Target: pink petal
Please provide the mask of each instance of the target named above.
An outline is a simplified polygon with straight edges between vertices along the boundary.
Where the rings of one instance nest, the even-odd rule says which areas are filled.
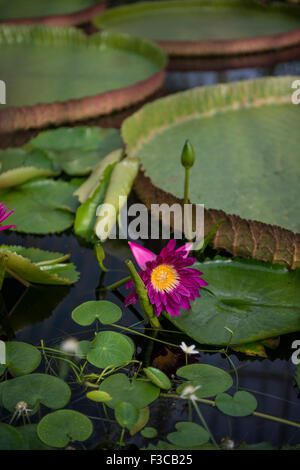
[[[187,257],[193,245],[193,243],[191,242],[189,242],[175,250],[177,252],[182,252],[182,257],[185,258]]]
[[[150,261],[152,261],[157,257],[154,253],[138,244],[134,242],[128,242],[131,250],[135,259],[142,270],[146,269],[146,263]]]

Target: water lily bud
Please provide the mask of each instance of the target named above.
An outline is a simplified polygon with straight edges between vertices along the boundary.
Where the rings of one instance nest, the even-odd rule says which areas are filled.
[[[193,166],[195,159],[195,154],[194,149],[192,145],[189,141],[190,140],[186,140],[185,144],[182,151],[181,158],[181,164],[187,169],[191,168]]]

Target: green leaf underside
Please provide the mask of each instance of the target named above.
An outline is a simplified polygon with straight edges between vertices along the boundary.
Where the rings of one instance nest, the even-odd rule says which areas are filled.
[[[170,442],[175,445],[179,445],[179,446],[188,448],[204,444],[208,442],[210,437],[208,432],[201,426],[195,423],[191,422],[179,422],[175,425],[177,432],[170,433],[167,437]]]
[[[104,173],[98,187],[95,191],[92,196],[87,199],[77,210],[75,219],[74,228],[75,233],[90,242],[97,239],[94,229],[95,224],[97,216],[97,209],[104,201],[107,189],[109,184],[112,171],[113,171],[114,165],[109,165],[104,171]]]
[[[80,305],[73,310],[72,315],[72,319],[77,323],[82,326],[86,326],[91,324],[97,319],[103,324],[108,324],[117,322],[121,318],[122,314],[121,309],[117,305],[113,303],[108,301],[103,300],[101,301],[88,301]]]
[[[44,374],[36,373],[17,377],[0,384],[0,401],[5,408],[11,412],[15,411],[15,407],[18,402],[22,401],[26,402],[29,408],[35,411],[38,411],[36,407],[42,403],[49,408],[55,409],[64,407],[69,401],[71,394],[69,386],[62,380],[56,377]]]
[[[87,360],[92,364],[102,369],[110,366],[113,367],[117,367],[131,360],[134,352],[134,346],[130,339],[121,333],[110,331],[104,331],[97,334],[91,344],[91,348],[87,354]]]
[[[88,417],[76,411],[70,410],[58,410],[43,417],[39,423],[37,429],[38,435],[42,442],[53,447],[63,448],[71,441],[84,441],[88,439],[92,433],[93,429],[92,423]]]
[[[227,345],[230,340],[231,335],[225,327],[233,331],[232,345],[244,343],[249,343],[295,331],[300,331],[300,269],[290,272],[281,266],[250,260],[233,260],[221,258],[194,264],[194,267],[204,273],[203,277],[209,284],[206,289],[202,289],[200,298],[191,303],[191,311],[182,310],[179,318],[167,316],[170,321],[196,341],[203,344]]]
[[[13,27],[14,26],[0,26],[0,41],[2,72],[1,79],[10,84],[10,95],[9,106],[27,106],[39,103],[52,103],[58,101],[62,102],[72,99],[77,99],[126,87],[148,78],[157,72],[165,63],[164,53],[154,45],[137,38],[133,38],[125,35],[117,35],[108,33],[86,36],[78,30],[70,28]],[[13,67],[17,63],[23,74],[12,74]]]
[[[97,127],[92,127],[80,126],[72,128],[61,128],[42,132],[36,137],[30,141],[27,145],[44,151],[48,156],[52,160],[64,170],[67,174],[75,176],[88,174],[97,163],[110,152],[117,149],[122,146],[122,142],[119,131],[115,129],[104,129]]]
[[[73,224],[74,216],[78,203],[77,198],[73,196],[74,186],[70,183],[48,179],[40,179],[34,181],[28,182],[12,189],[4,189],[0,191],[0,199],[5,201],[8,206],[16,211],[10,216],[9,220],[10,224],[17,225],[17,231],[22,232],[40,234],[59,232],[63,231],[68,228]]]
[[[186,138],[190,141],[195,149],[196,159],[190,179],[189,197],[192,202],[204,204],[206,208],[221,209],[230,214],[235,214],[247,219],[256,220],[300,232],[299,216],[300,204],[298,196],[299,167],[298,162],[298,149],[300,145],[300,135],[298,130],[299,108],[291,103],[291,86],[296,77],[281,77],[279,78],[267,78],[196,88],[167,97],[147,105],[124,121],[122,128],[122,134],[129,156],[138,156],[154,185],[181,198],[183,194],[184,180],[184,171],[180,171],[180,153]]]
[[[5,254],[8,258],[7,266],[13,271],[29,282],[41,284],[66,285],[71,284],[77,281],[79,277],[79,275],[74,264],[72,263],[61,263],[60,261],[65,260],[70,256],[55,252],[50,252],[34,248],[28,248],[17,246],[0,245],[0,253]]]
[[[217,396],[215,402],[218,409],[224,413],[231,416],[245,416],[249,415],[253,413],[257,407],[257,401],[255,397],[251,393],[244,391],[238,391],[232,396],[226,393],[223,393]]]
[[[125,374],[118,373],[111,376],[104,380],[99,387],[99,390],[107,392],[112,398],[112,400],[107,402],[107,406],[114,408],[117,403],[121,401],[125,401],[130,403],[139,409],[144,408],[155,400],[159,395],[160,389],[151,383],[134,379],[130,380]]]
[[[256,2],[248,2],[244,0],[231,0],[197,1],[186,0],[184,1],[162,1],[155,4],[148,2],[113,9],[95,17],[93,21],[97,26],[113,32],[122,32],[153,40],[173,40],[180,41],[215,40],[249,38],[271,34],[283,33],[294,28],[299,28],[300,20],[299,12],[293,8],[289,8],[285,6],[268,5],[268,12],[264,5],[260,5]]]
[[[40,0],[26,0],[26,4],[21,0],[15,0],[12,2],[8,0],[0,0],[0,19],[16,19],[20,18],[43,17],[47,16],[68,14],[85,9],[97,3],[98,0],[59,0],[43,1],[41,4]]]
[[[188,381],[178,386],[177,391],[180,395],[187,385],[191,385],[194,387],[200,386],[200,388],[195,391],[195,395],[199,398],[206,398],[214,396],[227,390],[233,385],[232,377],[225,371],[217,367],[206,364],[191,364],[193,365],[183,366],[177,370],[177,375],[182,378],[186,379]]]

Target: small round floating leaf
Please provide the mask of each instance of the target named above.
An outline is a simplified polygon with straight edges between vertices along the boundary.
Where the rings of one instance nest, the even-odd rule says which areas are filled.
[[[223,370],[214,366],[207,364],[190,364],[192,365],[184,366],[177,370],[177,375],[188,380],[188,382],[183,383],[177,388],[177,392],[180,394],[187,385],[191,385],[195,387],[200,385],[201,386],[195,393],[197,397],[204,398],[214,396],[225,391],[231,387],[233,382],[231,376]]]
[[[86,394],[86,397],[91,400],[97,402],[101,402],[105,403],[111,400],[112,399],[110,395],[106,392],[98,390],[92,390]]]
[[[6,364],[8,367],[10,373],[15,376],[25,375],[30,373],[37,368],[40,363],[41,359],[41,355],[38,349],[31,345],[23,342],[17,342],[14,341],[10,342],[6,342]]]
[[[153,383],[162,389],[168,390],[171,386],[171,383],[169,379],[165,373],[158,369],[153,367],[148,367],[143,369],[146,375],[152,383]]]
[[[82,326],[86,326],[91,324],[97,319],[103,324],[109,324],[117,322],[122,316],[122,312],[120,308],[115,304],[111,302],[103,300],[104,301],[88,301],[80,305],[73,310],[72,315],[72,319],[77,323]]]
[[[188,447],[188,448],[199,445],[204,444],[209,441],[210,437],[208,432],[201,426],[195,423],[191,422],[179,422],[175,425],[177,432],[170,433],[167,437],[169,441],[173,444],[178,445],[181,447]]]
[[[85,340],[83,340],[78,343],[78,354],[79,356],[82,355],[86,356],[87,354],[90,349],[91,345],[91,341]]]
[[[138,419],[139,415],[139,411],[135,406],[130,403],[126,402],[120,402],[116,404],[115,409],[115,417],[118,423],[122,428],[126,428],[130,430],[136,423]]]
[[[23,448],[23,441],[22,437],[18,431],[12,426],[4,423],[0,423],[0,450],[22,450]]]
[[[100,368],[105,368],[109,366],[117,367],[131,360],[134,352],[134,348],[130,342],[126,338],[126,336],[120,333],[111,331],[105,331],[98,334],[92,342],[92,349],[87,353],[87,358],[90,363]]]
[[[134,379],[130,381],[125,374],[120,373],[112,375],[103,381],[100,386],[99,390],[107,392],[113,399],[106,404],[113,409],[117,403],[121,401],[125,401],[131,403],[139,409],[144,408],[155,400],[159,395],[160,389],[151,383]]]
[[[257,407],[257,401],[255,397],[250,393],[246,391],[238,391],[232,396],[226,393],[222,393],[216,396],[215,402],[218,409],[224,413],[231,416],[247,416],[253,413]]]
[[[4,407],[14,413],[16,404],[21,401],[27,402],[28,408],[36,410],[37,412],[38,405],[41,403],[51,409],[56,409],[64,407],[69,401],[71,394],[69,386],[62,380],[56,377],[45,374],[35,373],[37,374],[24,375],[5,382],[1,386],[1,400]]]
[[[92,433],[93,429],[92,422],[84,415],[76,411],[70,410],[58,410],[43,417],[38,425],[37,432],[39,437],[45,444],[53,447],[62,448],[66,446],[71,442],[78,441],[82,442],[88,439]]]
[[[144,438],[151,439],[156,437],[157,435],[157,430],[155,428],[151,427],[145,427],[141,432],[141,434]]]

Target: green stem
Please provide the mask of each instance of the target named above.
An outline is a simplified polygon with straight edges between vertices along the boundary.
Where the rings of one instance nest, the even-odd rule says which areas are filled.
[[[190,168],[185,168],[185,175],[184,192],[184,204],[188,204],[189,200],[189,182]]]
[[[14,278],[24,285],[26,287],[30,287],[31,285],[30,283],[17,274],[12,270],[10,268],[6,267],[6,271]]]
[[[263,418],[278,422],[284,424],[285,424],[298,428],[300,428],[300,423],[288,420],[271,415],[253,411],[252,415]],[[197,398],[195,401],[207,404],[211,406],[216,406],[215,401],[207,399],[201,398]],[[161,393],[160,396],[171,398],[183,399],[180,396],[175,394]]]
[[[128,277],[121,279],[121,280],[114,283],[106,287],[101,288],[100,290],[114,290],[126,284],[132,279],[131,276],[128,276]]]
[[[219,450],[219,447],[214,438],[203,416],[195,400],[193,398],[192,402],[197,413],[204,427],[208,433],[210,437],[210,438],[217,450]]]
[[[119,447],[123,447],[124,445],[124,440],[125,428],[122,428],[120,439],[119,443]]]

